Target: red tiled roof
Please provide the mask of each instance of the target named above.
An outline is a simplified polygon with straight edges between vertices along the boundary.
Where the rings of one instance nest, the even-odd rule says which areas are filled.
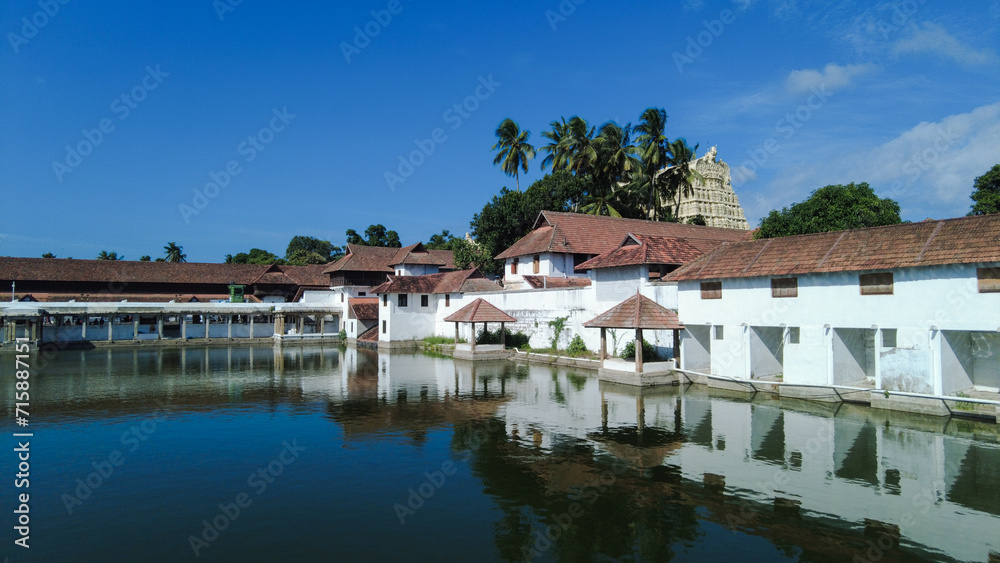
[[[549,252],[565,253],[602,254],[618,247],[625,236],[629,233],[686,239],[688,243],[704,252],[721,242],[743,240],[749,237],[749,231],[675,223],[619,218],[572,213],[542,211],[536,220],[535,229],[496,257],[498,259]]]
[[[378,247],[351,244],[347,244],[347,254],[323,269],[321,273],[328,274],[340,271],[369,271],[394,273],[392,266],[399,264],[421,264],[438,265],[440,270],[456,270],[452,250],[426,250],[420,242],[404,248]]]
[[[618,248],[597,256],[576,266],[575,270],[582,270],[649,264],[684,264],[700,256],[703,252],[683,238],[667,237],[648,235],[638,235],[630,233]],[[717,247],[722,242],[716,241],[702,240],[702,246],[712,244]]]
[[[39,302],[53,303],[75,301],[80,303],[87,302],[119,302],[123,301],[141,303],[166,303],[172,301],[180,303],[195,301],[205,303],[205,302],[224,301],[229,299],[229,294],[144,294],[122,293],[65,293],[43,292],[33,292],[29,294],[18,293],[15,297],[19,300],[24,300],[29,295]],[[250,301],[252,296],[245,296],[246,301]]]
[[[501,291],[500,287],[494,282],[485,278],[477,269],[472,269],[417,276],[389,276],[389,281],[371,289],[374,294],[395,293],[419,293],[430,294],[461,293],[491,291]]]
[[[376,325],[367,330],[358,336],[357,340],[364,342],[378,342],[378,326]]]
[[[369,298],[350,298],[348,304],[348,319],[370,320],[378,318],[378,298]]]
[[[979,216],[795,236],[723,244],[715,250],[672,272],[666,279],[677,281],[851,271],[882,270],[924,266],[989,262],[1000,262],[1000,214]]]
[[[123,284],[138,283],[217,284],[227,285],[232,282],[244,285],[251,285],[255,279],[268,270],[269,266],[261,265],[206,263],[151,262],[129,261],[0,257],[0,280],[66,281],[70,282],[81,281]]]
[[[526,283],[534,289],[541,289],[545,288],[549,289],[583,287],[587,287],[591,285],[591,281],[589,278],[577,277],[557,277],[529,275],[524,275],[523,278]]]
[[[586,327],[609,328],[635,328],[659,330],[679,330],[685,327],[680,323],[676,312],[665,308],[654,301],[640,294],[635,295],[596,317],[582,324]]]
[[[405,247],[398,250],[390,262],[390,266],[406,264],[420,264],[444,266],[446,262],[440,258],[440,253],[431,254],[420,242],[415,244]],[[449,253],[452,251],[444,251]]]
[[[330,284],[330,279],[329,275],[324,273],[329,264],[313,264],[298,266],[288,265],[278,266],[285,275],[294,283],[302,287],[325,288],[329,288]]]
[[[444,320],[448,322],[462,322],[469,323],[492,322],[515,322],[518,320],[504,312],[495,306],[481,298],[479,298],[445,318]]]

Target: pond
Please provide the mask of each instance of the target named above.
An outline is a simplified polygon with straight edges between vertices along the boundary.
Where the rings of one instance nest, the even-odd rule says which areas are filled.
[[[332,347],[242,347],[66,350],[47,361],[33,356],[29,429],[14,426],[14,355],[2,354],[5,433],[2,557],[15,561],[692,561],[740,559],[750,561],[985,561],[1000,548],[1000,439],[995,424],[890,413],[852,405],[830,405],[729,394],[699,386],[675,386],[643,390],[599,382],[593,372],[507,362],[464,362],[421,354],[389,354]],[[30,550],[16,546],[16,493],[30,493]],[[30,486],[15,489],[18,440],[30,440]]]

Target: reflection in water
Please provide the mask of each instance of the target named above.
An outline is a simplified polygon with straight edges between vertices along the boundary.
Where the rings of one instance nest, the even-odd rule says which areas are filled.
[[[188,560],[194,555],[186,540],[247,486],[247,476],[274,459],[283,440],[295,438],[305,448],[301,458],[273,481],[204,553],[214,560],[330,560],[613,560],[728,559],[835,561],[986,560],[1000,528],[1000,442],[995,425],[886,413],[850,405],[828,406],[728,394],[694,386],[639,389],[599,382],[588,372],[499,362],[471,363],[419,355],[332,348],[189,348],[64,351],[32,379],[32,415],[39,457],[32,484],[45,492],[33,506],[41,560]],[[126,459],[71,515],[61,498],[116,448]],[[166,412],[164,422],[135,450],[126,449],[118,437],[154,412]],[[11,397],[14,383],[5,377],[0,392]],[[14,415],[9,401],[2,406],[7,421]]]

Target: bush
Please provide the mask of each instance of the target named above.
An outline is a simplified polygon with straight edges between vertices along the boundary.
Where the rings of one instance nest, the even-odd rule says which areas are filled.
[[[657,360],[657,355],[655,347],[643,338],[642,344],[643,362]],[[626,344],[623,349],[621,355],[623,359],[635,359],[635,341],[633,340]]]
[[[347,335],[346,330],[342,329],[341,329],[338,334],[340,340],[342,341],[346,341]]]
[[[507,347],[522,348],[528,348],[529,337],[520,331],[512,333],[508,328],[504,327],[505,339]],[[501,344],[501,333],[499,328],[495,331],[488,331],[484,329],[478,331],[476,338],[476,344]]]
[[[567,350],[570,355],[578,355],[584,353],[588,351],[580,335],[578,334],[573,337],[573,338]]]

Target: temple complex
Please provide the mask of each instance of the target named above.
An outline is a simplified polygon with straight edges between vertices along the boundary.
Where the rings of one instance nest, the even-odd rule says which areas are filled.
[[[699,215],[704,218],[707,226],[746,230],[750,228],[742,208],[732,186],[729,164],[717,159],[717,149],[713,146],[707,154],[695,160],[693,168],[703,176],[704,180],[696,183],[692,194],[682,197],[678,214],[680,222],[686,222]]]

